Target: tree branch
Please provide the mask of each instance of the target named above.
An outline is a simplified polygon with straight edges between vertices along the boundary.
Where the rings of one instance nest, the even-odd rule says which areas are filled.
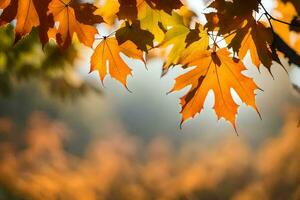
[[[294,27],[300,28],[300,26],[283,21],[275,18],[268,12],[262,3],[258,0],[259,3],[263,9],[268,20],[273,33],[274,40],[273,43],[274,44],[276,49],[284,54],[285,57],[289,59],[289,63],[293,63],[294,64],[298,66],[296,67],[300,67],[300,55],[292,48],[276,33],[275,33],[271,20],[275,21]]]
[[[265,14],[270,22],[270,20],[271,20],[279,22],[283,24],[285,24],[292,27],[299,28],[300,28],[300,25],[296,25],[285,21],[280,20],[272,16],[266,9],[262,3],[258,0],[259,3],[263,9],[265,13]]]
[[[283,41],[283,39],[276,33],[274,33],[274,42],[276,49],[284,54],[284,56],[288,58],[289,59],[289,63],[293,63],[294,64],[298,66],[296,67],[300,67],[300,56],[296,51]]]

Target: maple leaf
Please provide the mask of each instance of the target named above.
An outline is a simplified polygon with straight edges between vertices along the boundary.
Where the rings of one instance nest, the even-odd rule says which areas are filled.
[[[164,32],[159,25],[164,17],[161,15],[168,15],[163,12],[164,11],[159,11],[151,8],[144,0],[139,6],[138,18],[140,21],[141,28],[150,32],[154,35],[155,39],[157,42],[161,42],[164,38]]]
[[[177,25],[168,30],[165,35],[165,38],[162,44],[162,47],[165,47],[172,46],[172,47],[168,55],[167,60],[164,65],[163,69],[167,69],[172,65],[176,65],[178,62],[180,58],[182,53],[185,49],[187,44],[186,44],[185,40],[190,31],[190,29],[185,26],[181,25]]]
[[[273,60],[281,64],[281,63],[276,53],[272,49],[273,37],[273,33],[271,29],[266,27],[260,22],[256,22],[253,18],[249,18],[247,23],[244,27],[238,30],[236,34],[233,34],[233,40],[228,36],[229,43],[228,48],[233,48],[234,52],[238,52],[239,59],[244,59],[249,50],[251,57],[254,66],[255,64],[258,69],[262,63],[270,72],[271,65]]]
[[[97,23],[101,23],[103,21],[102,17],[92,14],[97,8],[91,4],[86,3],[84,4],[80,4],[71,0],[52,0],[49,5],[49,9],[48,14],[52,14],[55,22],[59,22],[59,26],[57,30],[56,36],[56,40],[59,46],[64,49],[68,47],[71,43],[71,41],[75,33],[80,42],[89,47],[93,46],[94,38],[95,34],[97,33],[97,29],[92,25]]]
[[[179,21],[182,20],[182,24],[188,27],[190,27],[193,22],[194,17],[196,20],[197,18],[197,14],[189,9],[187,6],[183,6],[178,10],[173,10],[175,11],[171,13],[172,17],[174,14],[174,13],[178,14],[178,17],[177,17]],[[196,24],[197,26],[197,23]]]
[[[140,27],[142,30],[146,30],[152,33],[155,37],[155,41],[160,43],[164,37],[164,29],[163,31],[161,25],[171,26],[176,23],[176,19],[171,16],[171,12],[170,8],[182,8],[177,11],[183,13],[185,17],[184,19],[187,23],[190,18],[194,16],[191,12],[187,11],[185,6],[182,6],[182,3],[178,4],[179,0],[174,1],[166,7],[166,3],[162,1],[148,0],[106,0],[95,13],[96,14],[103,16],[104,20],[109,24],[113,24],[116,16],[120,19],[128,20],[133,23],[138,20],[140,23]],[[164,11],[167,10],[167,12]]]
[[[103,22],[103,18],[100,16],[95,14],[97,7],[89,3],[77,3],[77,1],[75,0],[69,0],[65,1],[70,3],[68,4],[66,4],[73,8],[75,12],[75,16],[78,21],[85,24],[89,25],[93,25],[98,24]]]
[[[215,52],[207,51],[209,50],[201,51],[196,51],[181,60],[182,64],[186,65],[189,67],[197,66],[194,69],[178,77],[172,91],[178,91],[190,85],[191,85],[191,88],[187,94],[181,98],[182,112],[181,110],[182,118],[182,123],[188,119],[193,117],[203,109],[204,102],[210,90],[214,91],[215,101],[214,108],[219,119],[223,117],[230,122],[236,128],[236,116],[239,106],[234,101],[231,93],[231,89],[234,89],[242,101],[248,105],[251,106],[257,111],[254,91],[258,88],[252,79],[245,76],[241,73],[246,69],[241,61],[230,57],[230,52],[224,48]]]
[[[246,3],[242,0],[235,0],[231,1],[221,0],[215,0],[207,7],[217,10],[217,11],[210,12],[205,14],[206,20],[207,18],[207,23],[205,27],[208,28],[209,31],[218,30],[218,33],[222,35],[233,31],[240,28],[244,21],[248,19],[248,18],[252,18],[253,12],[254,11],[258,11],[259,0],[250,0]]]
[[[133,21],[137,19],[138,12],[137,1],[135,0],[106,0],[98,7],[100,8],[96,10],[95,14],[102,16],[105,22],[110,25],[114,24],[116,18],[118,17],[119,20],[129,20]]]
[[[142,29],[147,30],[153,34],[155,38],[154,38],[156,42],[160,43],[164,40],[165,34],[165,29],[166,29],[171,26],[175,26],[183,23],[183,21],[182,17],[173,11],[172,15],[169,14],[161,10],[152,9],[151,5],[150,7],[146,1],[143,1],[139,6],[138,19],[140,20],[140,24]]]
[[[154,0],[105,0],[104,2],[96,12],[95,14],[101,15],[108,24],[113,24],[116,17],[117,16],[120,20],[124,19],[125,20],[135,21],[137,19],[141,20],[140,16],[144,16],[142,18],[151,13],[155,15],[160,15],[159,11],[163,11],[169,14],[171,14],[174,9],[178,9],[184,6],[179,0],[166,0],[162,1]],[[156,12],[148,12],[150,11],[158,11]],[[154,20],[157,16],[153,16]],[[149,8],[146,7],[149,6]],[[152,22],[155,23],[155,21]]]
[[[199,26],[199,31],[198,35],[193,35],[198,32],[194,30],[192,30],[187,36],[186,41],[187,45],[184,51],[182,52],[181,57],[179,61],[180,64],[181,60],[193,53],[197,51],[201,51],[206,50],[209,48],[209,36],[207,30],[208,29],[201,29],[203,28]]]
[[[137,49],[136,45],[132,41],[127,41],[120,45],[119,46],[118,42],[116,38],[112,37],[113,38],[104,38],[99,44],[96,48],[91,58],[91,71],[98,70],[100,78],[102,82],[108,73],[114,78],[123,84],[127,88],[126,82],[128,75],[131,75],[131,70],[128,65],[124,62],[120,55],[122,53],[130,58],[138,59],[144,62],[143,56],[143,52]]]
[[[15,38],[15,42],[19,41],[21,38],[31,32],[34,27],[39,29],[40,38],[42,43],[44,44],[48,41],[47,32],[54,24],[52,19],[51,21],[51,17],[47,16],[47,6],[50,2],[50,0],[3,0],[0,5],[2,9],[4,9],[1,15],[0,20],[0,25],[4,25],[11,22],[12,20],[16,19],[16,26],[15,30],[16,34]]]
[[[33,27],[39,27],[41,23],[40,24],[40,20],[45,16],[41,16],[39,15],[43,15],[43,6],[41,6],[36,2],[38,1],[31,0],[27,0],[21,1],[15,0],[7,1],[5,0],[1,2],[1,7],[4,8],[3,12],[0,18],[0,25],[4,25],[10,22],[15,19],[17,20],[15,31],[16,33],[15,42],[19,41],[19,39],[29,33],[30,33]],[[43,35],[42,31],[46,29],[45,26],[47,23],[44,22],[43,28],[41,30],[40,28],[41,35]],[[47,39],[45,39],[41,38],[42,43],[45,43]],[[43,0],[43,4],[48,5],[46,4],[50,2]],[[47,17],[45,17],[45,21],[47,22]]]
[[[179,0],[118,0],[120,5],[119,7],[119,11],[118,13],[119,19],[136,19],[137,17],[138,10],[141,4],[146,3],[152,8],[157,10],[161,10],[169,14],[171,14],[174,9],[178,9],[182,7],[183,5],[181,1]]]
[[[118,18],[121,19],[128,19],[133,20],[137,19],[138,12],[137,5],[137,1],[135,0],[118,0],[119,2],[119,10],[117,14]]]
[[[253,12],[254,11],[258,11],[260,0],[248,0],[246,4],[244,0],[230,0],[232,1],[224,0],[215,0],[207,7],[216,9],[218,12],[223,13],[227,15],[236,16],[243,16],[248,15],[248,14]]]
[[[172,46],[167,56],[167,59],[165,63],[163,68],[166,69],[170,68],[170,66],[178,64],[180,59],[185,54],[191,53],[192,50],[206,50],[208,46],[209,42],[209,38],[207,32],[201,29],[203,28],[198,24],[195,29],[190,29],[184,25],[182,24],[178,24],[169,29],[165,34],[165,38],[161,45],[161,47],[166,48],[170,46]],[[193,45],[194,46],[190,47],[189,47],[192,43]]]
[[[116,17],[116,15],[119,11],[120,4],[119,4],[118,0],[104,0],[103,4],[99,5],[99,8],[93,13],[96,15],[102,16],[105,23],[109,25],[113,25],[115,21]]]
[[[248,17],[252,17],[252,15],[242,16],[243,17],[227,15],[222,13],[211,12],[206,14],[205,15],[207,22],[205,25],[205,29],[206,28],[210,31],[218,31],[218,34],[221,35],[227,34],[232,32],[240,28],[241,26]]]
[[[140,29],[140,23],[139,21],[135,21],[131,24],[130,25],[128,21],[126,21],[124,26],[116,31],[116,37],[118,41],[119,44],[121,44],[127,41],[128,40],[132,41],[140,50],[147,52],[149,48],[153,47],[153,45],[154,35],[148,31]]]
[[[51,0],[33,0],[38,13],[40,24],[38,28],[40,39],[41,42],[44,46],[49,40],[48,32],[53,28],[54,24],[53,16],[47,14],[48,8],[48,6]]]
[[[150,6],[156,9],[165,11],[166,13],[171,14],[174,9],[178,9],[182,7],[183,5],[181,1],[179,0],[145,0]]]

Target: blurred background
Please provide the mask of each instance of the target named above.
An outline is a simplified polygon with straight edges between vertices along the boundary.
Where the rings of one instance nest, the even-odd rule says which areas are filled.
[[[300,67],[291,66],[284,60],[288,73],[280,66],[274,65],[272,71],[274,78],[263,68],[259,73],[248,57],[245,61],[249,67],[248,73],[263,90],[257,93],[257,103],[262,117],[262,121],[255,111],[244,105],[240,108],[237,123],[238,137],[231,125],[223,120],[218,121],[212,108],[214,104],[213,93],[209,94],[203,112],[194,119],[185,123],[181,130],[179,124],[181,119],[179,99],[186,91],[166,95],[174,83],[174,78],[184,72],[180,67],[176,67],[165,76],[161,77],[162,59],[150,59],[146,69],[142,62],[124,58],[133,69],[133,76],[128,79],[128,86],[133,93],[130,93],[114,80],[107,78],[103,88],[96,73],[89,74],[89,58],[92,51],[76,43],[64,55],[52,44],[48,44],[43,51],[35,32],[13,47],[13,27],[0,28],[0,200],[55,200],[142,199],[180,200],[209,199],[232,199],[236,200],[253,199],[300,199],[300,94],[292,85],[300,85]],[[191,0],[190,5],[197,11],[203,8]],[[240,100],[236,98],[237,103],[241,104]]]

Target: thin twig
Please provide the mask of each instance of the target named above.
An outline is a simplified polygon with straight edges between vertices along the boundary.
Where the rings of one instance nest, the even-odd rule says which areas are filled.
[[[271,25],[271,20],[276,21],[283,24],[287,24],[286,25],[298,28],[300,27],[299,25],[297,25],[281,20],[274,17],[268,12],[262,3],[258,0],[257,0],[263,9],[268,20],[270,23],[270,27]]]

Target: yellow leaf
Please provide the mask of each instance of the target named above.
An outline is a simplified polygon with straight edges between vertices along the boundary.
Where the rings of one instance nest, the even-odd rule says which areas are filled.
[[[207,32],[200,27],[197,27],[195,30],[191,30],[185,26],[181,24],[177,24],[179,25],[174,26],[167,31],[165,35],[165,38],[162,44],[163,49],[168,47],[169,46],[173,46],[168,54],[166,63],[164,65],[164,69],[168,69],[171,65],[176,65],[182,57],[184,57],[188,54],[195,50],[206,50],[208,46],[209,42],[209,38]],[[190,44],[188,44],[187,40],[187,36],[193,31],[197,32],[197,38],[192,38],[197,40],[195,41]]]
[[[164,34],[163,30],[159,27],[159,22],[160,22],[162,18],[161,16],[163,12],[164,11],[160,11],[152,9],[146,2],[142,2],[139,6],[138,18],[140,21],[140,25],[142,29],[147,30],[153,34],[155,38],[156,41],[160,43],[164,38]]]
[[[96,10],[94,14],[102,16],[104,20],[107,24],[112,25],[114,24],[116,18],[116,14],[118,13],[120,5],[118,1],[119,0],[105,0],[103,4],[101,5],[100,5],[99,9]]]
[[[201,51],[206,50],[208,49],[209,41],[209,36],[206,29],[202,29],[202,27],[199,27],[199,36],[198,34],[199,39],[197,41],[193,42],[187,46],[187,48],[183,51],[181,56],[181,60],[193,53],[197,51]],[[178,61],[181,62],[183,61]]]
[[[168,54],[166,63],[164,65],[164,69],[166,69],[170,67],[172,65],[177,64],[180,58],[182,53],[185,49],[186,48],[186,44],[185,40],[190,30],[190,29],[182,25],[177,25],[167,31],[165,37],[162,47],[166,47],[165,48],[171,45],[172,45],[172,49],[171,49],[169,54]]]
[[[179,24],[183,24],[183,20],[181,16],[174,12],[172,12],[172,16],[163,11],[154,9],[149,6],[146,1],[144,1],[140,0],[140,4],[138,1],[138,19],[140,20],[140,24],[142,29],[147,30],[153,34],[155,38],[155,41],[159,43],[163,41],[165,34],[162,28],[167,28],[170,26],[175,26]]]

